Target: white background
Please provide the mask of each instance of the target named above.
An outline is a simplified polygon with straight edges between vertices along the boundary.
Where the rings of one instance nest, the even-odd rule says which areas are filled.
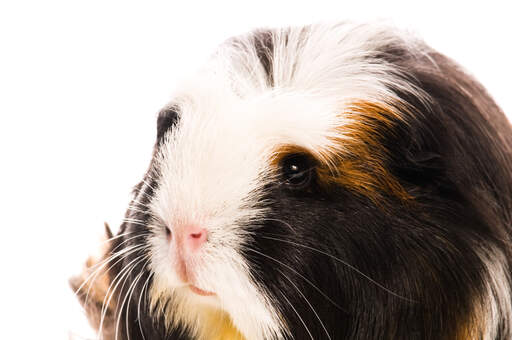
[[[511,71],[511,11],[502,3],[439,2],[341,1],[329,3],[317,1],[307,3],[272,1],[239,2],[105,1],[1,1],[0,6],[0,265],[0,314],[2,339],[67,339],[70,329],[83,335],[87,333],[80,310],[67,285],[67,278],[80,270],[83,260],[96,245],[104,220],[117,227],[122,217],[131,187],[140,179],[148,164],[155,135],[156,112],[167,102],[177,81],[200,65],[220,42],[231,36],[261,26],[276,26],[348,19],[362,20],[385,18],[399,26],[413,30],[435,48],[455,59],[469,70],[480,80],[506,112],[512,112],[510,89]]]

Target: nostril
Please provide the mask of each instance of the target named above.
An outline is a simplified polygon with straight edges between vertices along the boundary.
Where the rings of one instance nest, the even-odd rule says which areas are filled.
[[[190,249],[194,250],[198,250],[203,244],[207,242],[207,239],[208,233],[206,229],[198,227],[193,227],[188,230],[187,242]]]
[[[202,237],[203,236],[203,232],[199,232],[195,233],[191,233],[190,236],[195,239],[198,239]]]
[[[171,239],[172,237],[172,233],[169,227],[165,227],[165,232],[168,239]]]

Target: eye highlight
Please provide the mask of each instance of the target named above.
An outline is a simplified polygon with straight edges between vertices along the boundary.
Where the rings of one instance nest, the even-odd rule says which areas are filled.
[[[288,186],[292,187],[297,189],[306,187],[310,182],[312,178],[315,167],[313,160],[309,156],[305,154],[298,153],[286,156],[280,163],[281,171],[283,178]]]

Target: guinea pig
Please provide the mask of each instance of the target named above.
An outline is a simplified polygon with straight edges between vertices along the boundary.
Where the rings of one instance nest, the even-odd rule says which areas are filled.
[[[377,340],[388,339],[497,340],[512,339],[511,261],[512,195],[512,130],[508,120],[483,87],[454,62],[403,31],[377,24],[342,23],[259,30],[225,41],[201,70],[184,81],[174,94],[172,102],[159,113],[152,160],[144,177],[134,188],[133,198],[116,236],[107,232],[108,243],[101,259],[90,262],[83,275],[72,280],[72,285],[102,339],[161,340],[231,340],[322,339]]]

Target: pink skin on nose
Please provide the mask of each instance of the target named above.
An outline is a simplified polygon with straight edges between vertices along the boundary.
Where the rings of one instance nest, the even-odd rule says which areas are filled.
[[[198,250],[207,240],[207,230],[198,226],[192,226],[186,227],[185,232],[185,238],[184,242],[189,249],[194,252]]]
[[[204,243],[206,243],[208,237],[208,233],[206,229],[196,225],[190,224],[192,225],[184,225],[178,228],[168,238],[171,245],[177,273],[181,280],[186,283],[194,280],[194,270],[190,266],[194,264],[194,259],[196,254]]]

